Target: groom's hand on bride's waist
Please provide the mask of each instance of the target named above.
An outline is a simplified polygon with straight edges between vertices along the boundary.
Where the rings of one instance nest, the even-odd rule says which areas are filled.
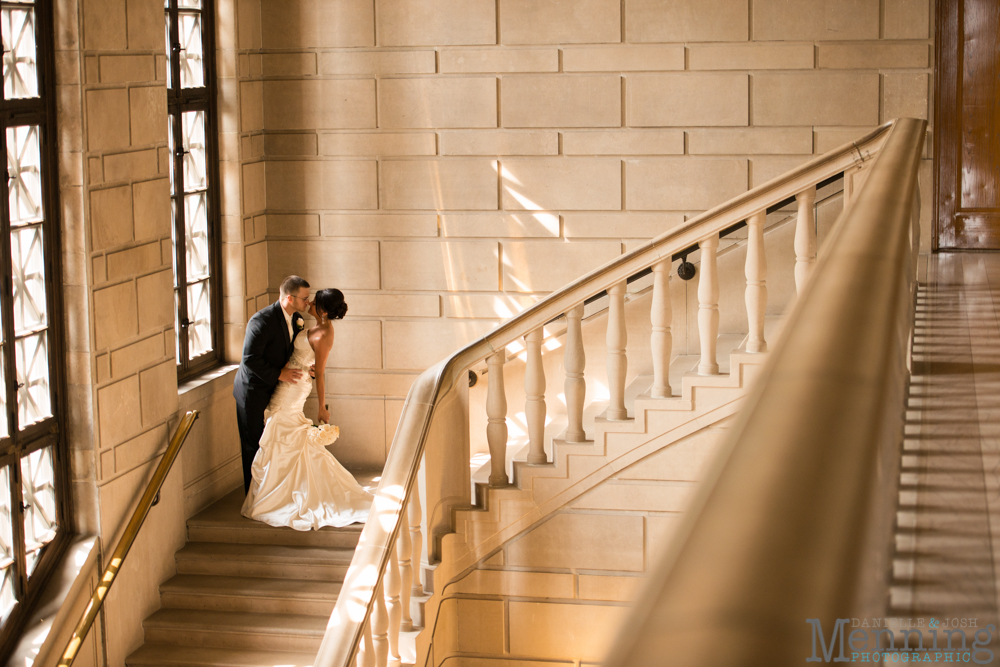
[[[316,375],[315,374],[315,364],[314,364],[310,366],[309,371],[309,377],[315,379]]]
[[[279,381],[288,382],[297,382],[303,376],[303,372],[304,371],[285,367],[279,374]]]

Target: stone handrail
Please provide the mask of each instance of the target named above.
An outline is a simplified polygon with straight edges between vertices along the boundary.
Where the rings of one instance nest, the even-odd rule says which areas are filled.
[[[398,664],[397,641],[400,628],[408,629],[410,580],[416,592],[420,587],[413,574],[419,566],[422,537],[419,532],[421,505],[415,482],[425,452],[440,461],[461,456],[461,449],[448,450],[452,443],[467,438],[467,421],[462,422],[459,389],[471,366],[489,359],[488,438],[492,457],[490,483],[495,487],[507,484],[503,453],[507,439],[502,374],[506,345],[526,337],[529,351],[527,376],[535,378],[540,371],[531,351],[539,351],[532,334],[546,323],[562,315],[578,327],[581,304],[589,297],[607,291],[609,295],[609,381],[612,397],[609,418],[624,389],[625,366],[624,341],[611,330],[619,326],[624,284],[629,277],[652,268],[656,276],[654,280],[654,396],[671,396],[666,377],[670,357],[669,298],[664,289],[673,255],[696,245],[703,249],[702,276],[699,289],[702,360],[698,372],[717,373],[714,342],[718,332],[718,293],[714,254],[720,232],[746,219],[750,228],[747,300],[752,342],[762,352],[765,347],[762,336],[766,290],[763,286],[766,265],[760,243],[764,211],[793,197],[799,200],[800,219],[811,221],[816,184],[859,168],[879,151],[898,120],[881,126],[859,140],[840,147],[696,217],[596,269],[545,298],[418,376],[408,394],[369,517],[331,617],[315,665],[325,667],[338,667]],[[796,232],[796,284],[802,286],[815,258],[815,229],[801,223]],[[465,470],[465,478],[452,485],[468,504],[468,458],[450,462],[454,470]],[[584,407],[582,393],[576,402],[567,390],[570,429]],[[532,439],[529,457],[544,456],[540,443]],[[529,422],[544,422],[544,406],[528,417]],[[448,490],[435,489],[441,498],[447,498]],[[408,514],[409,530],[401,520]]]
[[[804,292],[788,316],[782,335],[763,367],[759,381],[740,414],[662,564],[652,571],[644,599],[634,609],[604,665],[611,667],[660,664],[664,655],[675,665],[714,667],[844,661],[843,644],[832,639],[838,618],[884,618],[888,599],[892,542],[914,307],[919,236],[917,175],[927,122],[904,118],[896,123],[856,199],[844,213]]]

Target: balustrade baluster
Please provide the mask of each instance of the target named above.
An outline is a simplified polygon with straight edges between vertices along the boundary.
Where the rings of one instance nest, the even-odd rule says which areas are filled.
[[[717,251],[719,243],[719,235],[715,234],[700,241],[699,246],[701,250],[700,275],[698,289],[699,309],[698,318],[701,352],[701,358],[698,368],[698,375],[718,375],[719,369],[717,361],[717,344],[719,324],[719,312],[718,308],[719,292],[717,262]]]
[[[401,513],[399,535],[396,543],[397,559],[399,564],[400,578],[400,597],[401,615],[400,630],[406,632],[413,630],[410,608],[410,603],[413,584],[413,576],[412,557],[413,549],[408,519],[408,507]],[[413,502],[411,493],[411,503]]]
[[[577,443],[585,442],[586,436],[583,424],[583,414],[586,390],[586,384],[584,376],[585,364],[585,354],[582,338],[582,318],[585,310],[582,303],[566,312],[567,323],[566,344],[564,350],[565,383],[564,388],[567,408],[568,424],[564,438],[566,442]]]
[[[399,634],[402,613],[400,595],[401,581],[398,562],[395,549],[389,549],[389,557],[384,578],[385,597],[388,625],[387,633],[388,639],[388,667],[401,667],[401,661],[399,649]]]
[[[507,486],[508,478],[506,471],[506,452],[508,436],[508,428],[506,423],[507,405],[505,394],[503,371],[507,351],[503,348],[488,358],[488,389],[486,410],[488,418],[487,433],[487,438],[491,459],[491,473],[489,477],[489,485],[493,487]]]
[[[376,667],[387,667],[388,661],[389,645],[387,637],[389,622],[384,591],[384,577],[379,582],[374,593],[374,600],[371,617],[372,645],[374,649],[375,663]]]
[[[376,661],[371,628],[371,617],[364,625],[363,632],[356,656],[356,663],[357,667],[376,667]]]
[[[794,247],[796,258],[794,273],[797,294],[801,293],[814,263],[816,259],[817,247],[816,230],[814,208],[816,197],[816,188],[814,186],[796,195],[798,207],[794,241]]]
[[[547,463],[544,443],[546,408],[545,397],[545,380],[541,349],[543,338],[543,328],[540,327],[524,336],[526,347],[526,364],[524,380],[524,386],[526,399],[525,414],[529,440],[529,452],[527,458],[528,464],[542,464]]]
[[[606,342],[608,358],[608,376],[610,400],[606,415],[609,420],[627,420],[627,412],[624,402],[625,383],[627,372],[627,335],[624,308],[624,297],[627,283],[623,281],[608,289],[609,305]]]
[[[651,322],[652,328],[651,343],[654,377],[650,395],[655,398],[664,398],[672,395],[669,379],[669,369],[672,352],[672,307],[669,289],[669,277],[672,261],[668,258],[653,265],[653,290],[651,310]]]
[[[746,348],[747,352],[756,353],[766,352],[767,346],[764,336],[764,327],[767,299],[766,275],[767,268],[763,234],[766,211],[759,211],[747,219],[748,235],[747,257],[745,267],[746,284],[745,299],[748,317],[749,333]]]
[[[420,597],[424,595],[421,580],[421,564],[423,543],[421,526],[422,518],[419,479],[415,479],[413,484],[407,509],[408,520],[412,546],[412,552],[410,562],[412,570],[412,584],[410,593],[411,597]],[[409,612],[409,604],[406,608]]]

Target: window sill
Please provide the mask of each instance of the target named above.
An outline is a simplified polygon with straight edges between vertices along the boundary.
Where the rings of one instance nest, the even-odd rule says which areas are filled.
[[[75,537],[46,584],[43,593],[29,619],[8,664],[55,664],[71,637],[82,614],[90,600],[93,580],[101,574],[98,568],[99,543],[95,535]]]
[[[238,364],[227,364],[214,368],[178,385],[178,407],[180,411],[186,410],[203,399],[228,387],[231,391],[233,384]]]

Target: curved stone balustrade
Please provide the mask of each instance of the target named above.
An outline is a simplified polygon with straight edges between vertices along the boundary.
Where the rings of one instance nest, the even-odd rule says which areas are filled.
[[[607,420],[629,420],[624,398],[628,351],[624,319],[625,281],[640,272],[652,269],[651,340],[653,383],[647,399],[672,400],[668,371],[672,354],[670,268],[673,256],[696,245],[701,249],[698,320],[701,355],[697,373],[708,376],[720,372],[715,347],[719,329],[719,283],[715,259],[721,232],[745,220],[748,227],[745,300],[750,328],[746,352],[767,351],[763,322],[767,301],[767,265],[763,232],[765,210],[790,200],[799,202],[794,245],[796,288],[801,292],[816,258],[815,203],[817,184],[858,168],[858,156],[876,156],[898,121],[882,126],[859,141],[841,147],[694,218],[558,290],[422,374],[411,387],[366,526],[327,628],[316,664],[328,667],[399,665],[399,631],[411,628],[409,599],[422,593],[419,574],[424,544],[420,521],[426,517],[428,562],[440,558],[440,536],[452,531],[452,509],[469,504],[467,371],[485,360],[488,367],[487,438],[491,459],[490,487],[507,487],[508,409],[503,374],[508,344],[522,339],[527,346],[525,386],[530,465],[545,463],[545,376],[542,367],[543,325],[564,316],[568,325],[564,350],[565,386],[568,426],[563,441],[576,444],[587,440],[583,418],[586,362],[580,330],[584,301],[605,291],[609,297],[607,340],[609,401]],[[853,175],[845,181],[845,191],[857,192],[861,181]],[[423,501],[417,479],[422,463],[425,482]]]

